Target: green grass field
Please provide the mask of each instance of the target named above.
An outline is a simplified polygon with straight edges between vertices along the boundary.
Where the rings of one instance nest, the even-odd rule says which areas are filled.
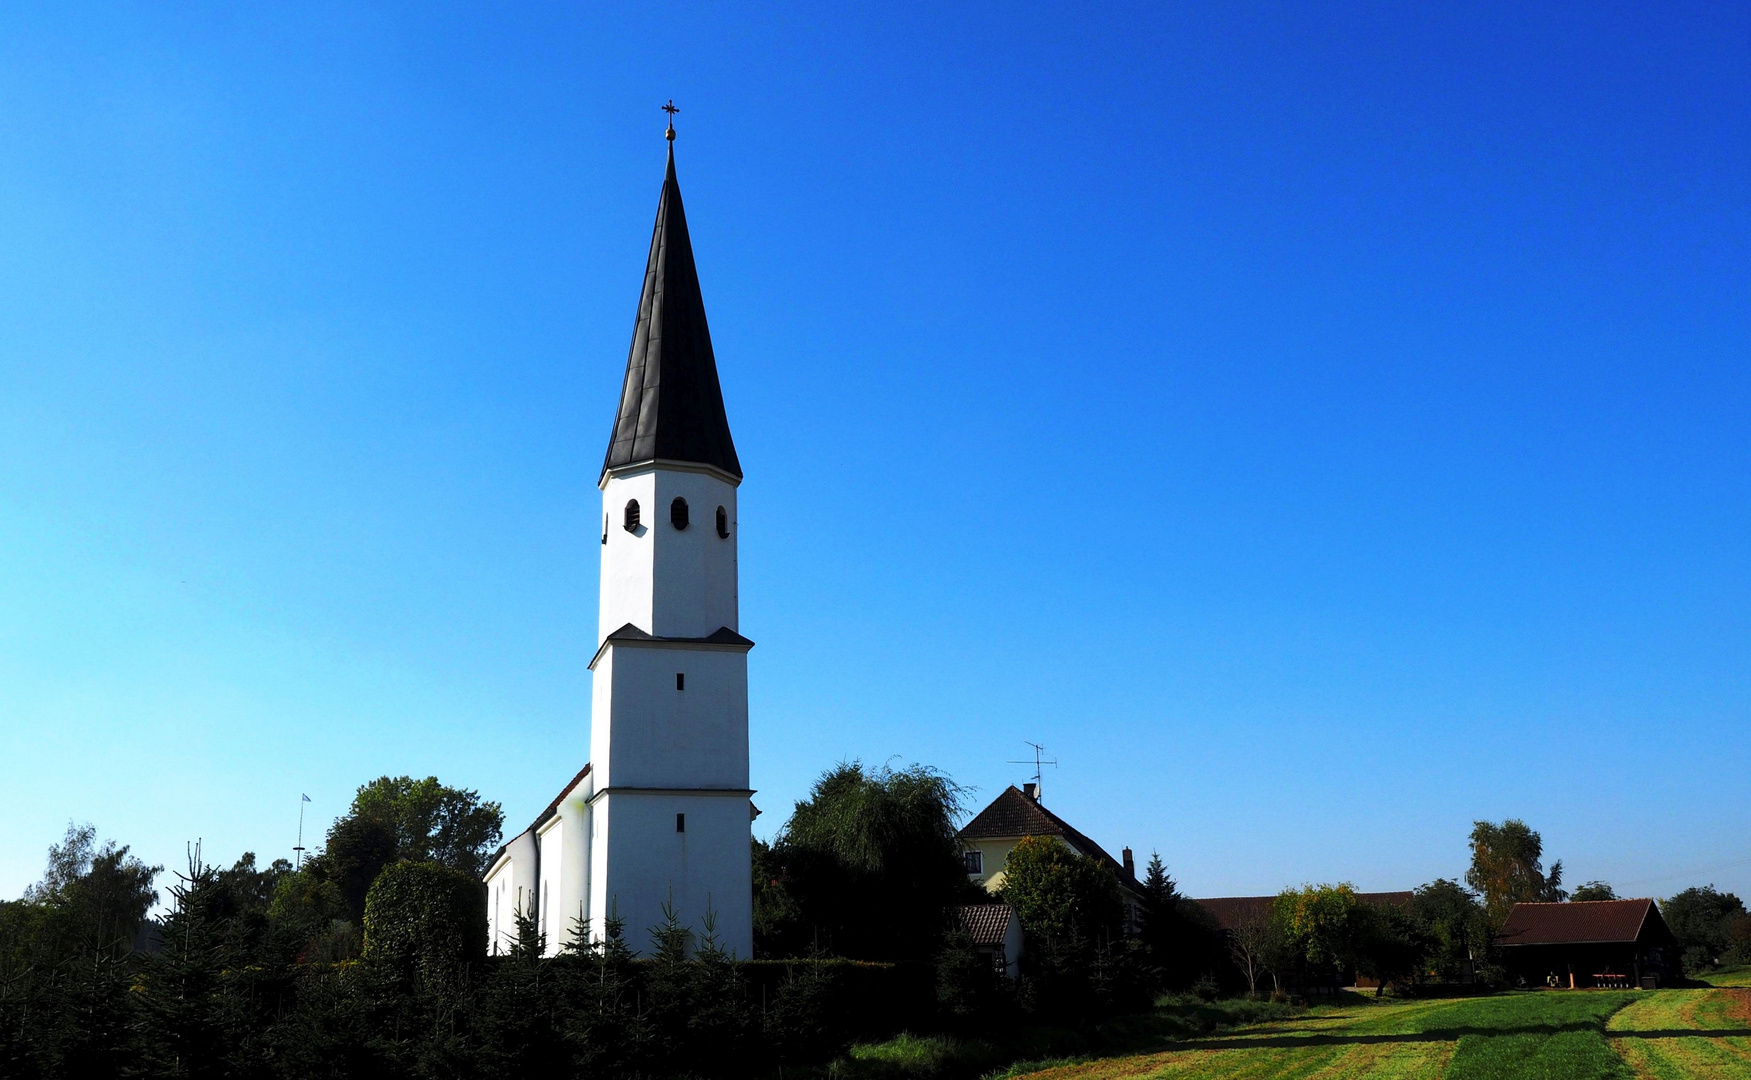
[[[1702,981],[1717,987],[1751,988],[1751,966],[1742,966],[1725,969],[1702,977]]]
[[[1245,1026],[1219,1034],[1177,1041],[1154,1052],[1010,1072],[1042,1080],[1123,1080],[1160,1077],[1193,1080],[1261,1080],[1317,1078],[1500,1080],[1588,1080],[1592,1078],[1711,1078],[1751,1080],[1751,994],[1742,989],[1710,988],[1645,992],[1527,992],[1464,1000],[1377,1003],[1360,999],[1314,1009],[1298,1016]]]

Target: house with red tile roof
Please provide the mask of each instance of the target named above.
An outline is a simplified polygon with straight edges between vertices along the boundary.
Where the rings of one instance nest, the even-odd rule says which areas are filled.
[[[1136,877],[1132,849],[1122,848],[1122,860],[1115,860],[1107,851],[1042,804],[1036,782],[1021,787],[1009,786],[958,833],[968,878],[994,893],[1001,890],[1008,853],[1024,837],[1050,837],[1058,840],[1078,854],[1094,858],[1114,870],[1127,903],[1132,928],[1139,924],[1143,901],[1142,888]]]

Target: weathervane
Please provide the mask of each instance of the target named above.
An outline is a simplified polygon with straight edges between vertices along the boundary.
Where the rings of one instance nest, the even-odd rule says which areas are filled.
[[[672,143],[675,138],[675,130],[673,126],[673,118],[676,113],[680,111],[673,103],[671,98],[665,105],[661,107],[663,111],[669,115],[669,123],[665,133],[665,138]]]

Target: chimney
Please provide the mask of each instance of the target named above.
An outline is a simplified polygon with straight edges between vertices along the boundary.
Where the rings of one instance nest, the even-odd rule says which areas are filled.
[[[1033,782],[1027,782],[1022,787],[1022,792],[1029,800],[1038,802],[1038,784]]]
[[[1127,847],[1122,849],[1122,861],[1124,872],[1128,878],[1135,879],[1135,867],[1132,849]]]

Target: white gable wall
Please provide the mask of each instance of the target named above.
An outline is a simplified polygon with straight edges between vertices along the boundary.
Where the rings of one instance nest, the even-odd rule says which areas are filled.
[[[489,953],[508,953],[517,940],[516,918],[520,911],[529,911],[537,891],[537,867],[536,842],[531,830],[525,830],[506,845],[504,852],[485,877],[488,895]]]

